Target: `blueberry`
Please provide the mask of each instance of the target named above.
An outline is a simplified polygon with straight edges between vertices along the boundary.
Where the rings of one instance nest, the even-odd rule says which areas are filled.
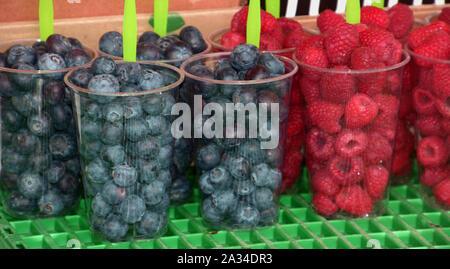
[[[138,43],[145,42],[151,42],[155,43],[160,37],[158,34],[152,31],[145,31],[140,37],[138,41]]]
[[[248,140],[240,145],[240,146],[238,150],[240,155],[246,158],[253,165],[259,164],[265,160],[265,155],[262,149],[259,141],[252,139],[252,140]]]
[[[259,56],[258,63],[266,68],[270,73],[270,74],[283,75],[285,72],[285,67],[282,61],[280,60],[275,56],[271,53],[264,52],[266,53],[263,53]]]
[[[99,216],[94,214],[90,216],[89,221],[90,226],[93,227],[94,230],[99,231],[103,228],[104,220],[105,222],[105,217],[103,216]]]
[[[164,80],[160,73],[151,69],[143,69],[142,72],[139,83],[139,87],[144,91],[156,89],[160,88],[164,86],[163,80],[164,82]]]
[[[133,142],[137,142],[143,139],[148,133],[148,128],[146,123],[144,119],[139,118],[135,118],[137,119],[131,119],[127,121],[124,127],[125,134],[127,138],[128,139]]]
[[[113,123],[115,124],[109,123],[105,123],[100,133],[100,138],[103,143],[109,145],[114,145],[118,144],[122,142],[124,137],[123,134],[123,124],[121,123]]]
[[[221,151],[219,147],[217,145],[213,144],[209,144],[209,145],[202,147],[198,152],[196,158],[196,162],[199,168],[206,170],[213,168],[219,164],[221,160]]]
[[[235,211],[233,212],[232,217],[234,224],[240,228],[250,228],[254,227],[259,223],[260,219],[260,214],[258,210],[254,207],[250,205],[245,202],[240,202],[237,206]]]
[[[108,182],[104,184],[101,194],[102,194],[102,196],[106,202],[112,205],[116,205],[122,202],[125,198],[127,196],[127,192],[125,188],[122,188],[118,186],[111,181],[108,181]]]
[[[19,153],[26,154],[30,154],[40,150],[40,146],[41,144],[39,138],[26,129],[21,129],[14,135],[12,143],[15,148]]]
[[[159,145],[158,141],[154,138],[148,136],[144,139],[138,142],[137,145],[137,155],[145,159],[154,159],[158,156],[159,152]]]
[[[134,84],[122,83],[120,90],[121,92],[128,93],[132,93],[139,92],[140,90],[138,86],[139,85]]]
[[[32,115],[32,116],[28,118],[28,120],[27,124],[28,128],[34,135],[39,136],[45,136],[49,135],[52,129],[52,122],[50,117],[47,113],[43,112],[44,113],[38,114]]]
[[[67,67],[65,60],[59,55],[58,54],[50,53],[46,53],[42,55],[39,58],[37,63],[40,70],[54,70],[63,69]]]
[[[238,88],[240,89],[236,89],[232,96],[232,99],[235,104],[237,103],[241,103],[245,105],[248,104],[252,104],[250,103],[256,104],[257,96],[256,90],[253,88]]]
[[[172,203],[181,203],[187,200],[192,194],[192,186],[190,182],[186,176],[180,176],[173,181],[170,190],[170,199]]]
[[[107,74],[114,74],[116,71],[117,66],[116,65],[115,60],[111,58],[106,56],[100,56],[94,60],[91,66],[91,71],[94,75]]]
[[[50,137],[49,144],[49,149],[54,159],[61,160],[65,161],[71,159],[76,153],[77,148],[76,147],[76,142],[74,138],[74,137],[64,133],[60,133],[54,135]]]
[[[10,73],[10,78],[13,83],[18,87],[18,90],[23,91],[30,91],[34,85],[36,77],[33,73]],[[37,69],[34,66],[27,63],[18,62],[11,67],[13,69],[23,70],[28,71],[33,71]]]
[[[13,109],[12,110],[9,106],[6,110],[5,106],[2,112],[2,123],[4,127],[11,131],[16,131],[22,127],[24,127],[23,126],[25,122],[25,118],[20,114]]]
[[[235,47],[234,48],[230,56],[230,60],[231,64],[235,69],[239,71],[244,70],[248,70],[254,67],[256,64],[258,60],[259,55],[259,51],[257,47],[253,45],[244,43],[239,45]]]
[[[231,67],[221,67],[220,69],[216,69],[214,73],[214,78],[218,80],[231,81],[235,81],[239,80],[238,73]],[[230,87],[229,87],[231,92],[231,89],[235,89],[236,88]]]
[[[214,185],[212,184],[210,180],[210,176],[209,172],[203,172],[199,178],[198,183],[199,190],[200,189],[204,194],[208,195],[212,194],[215,190],[216,189]]]
[[[99,120],[103,118],[103,110],[102,106],[95,102],[93,102],[86,104],[84,107],[84,114],[88,119],[95,120]]]
[[[99,41],[99,49],[104,52],[111,55],[119,57],[123,57],[123,39],[121,34],[117,32],[113,31],[103,34]]]
[[[6,67],[7,63],[6,62],[6,57],[4,53],[0,53],[0,67]]]
[[[170,124],[166,119],[165,117],[161,116],[152,116],[150,115],[145,118],[145,120],[148,128],[149,134],[153,135],[151,136],[156,136],[160,134],[165,130],[170,129]]]
[[[265,79],[270,78],[270,73],[268,69],[265,66],[261,65],[257,65],[246,72],[245,79],[248,80],[261,80]]]
[[[209,197],[204,200],[203,199],[201,214],[202,212],[202,217],[209,222],[218,223],[224,220],[225,219],[225,215],[218,210],[214,205],[211,198]]]
[[[127,97],[123,104],[123,110],[125,119],[134,119],[142,116],[143,112],[142,105],[140,99],[136,97],[129,97],[128,99]]]
[[[79,177],[71,173],[66,173],[62,179],[58,182],[58,187],[61,192],[67,194],[73,194],[77,192],[81,183]]]
[[[219,190],[214,192],[210,195],[212,203],[217,210],[223,214],[225,214],[231,212],[235,207],[237,202],[237,198],[233,192],[232,190]]]
[[[14,133],[5,129],[3,129],[2,132],[1,142],[3,146],[10,145],[11,145],[14,135]]]
[[[167,35],[167,36],[159,38],[156,42],[157,46],[160,46],[158,47],[162,50],[163,54],[169,46],[174,43],[178,41],[180,41],[179,37],[172,35]]]
[[[274,92],[267,90],[263,90],[258,93],[257,103],[262,104],[264,103],[267,104],[267,112],[270,113],[271,109],[271,104],[280,104],[280,101],[278,97]]]
[[[157,175],[157,180],[163,183],[166,187],[166,189],[169,189],[172,184],[172,176],[170,171],[168,170],[159,170],[158,177]]]
[[[2,72],[0,72],[0,96],[5,97],[10,97],[17,94],[17,91],[12,83],[8,77],[8,76],[6,73]]]
[[[181,138],[175,140],[174,151],[174,156],[173,161],[176,168],[179,172],[183,171],[187,168],[191,161],[192,153],[191,155],[192,147],[192,143],[190,139]]]
[[[67,170],[75,174],[79,174],[81,169],[80,162],[78,158],[73,158],[75,159],[71,159],[64,162],[66,163],[64,163]]]
[[[138,83],[142,72],[140,64],[133,62],[125,62],[121,63],[118,63],[117,65],[115,74],[119,81],[123,83]]]
[[[209,172],[209,181],[213,184],[215,188],[221,188],[228,185],[232,179],[231,176],[225,167],[221,166],[217,166],[219,167],[212,168]]]
[[[17,214],[22,215],[30,214],[34,212],[37,208],[37,204],[35,200],[26,197],[17,191],[13,191],[15,192],[10,193],[8,197],[6,202],[9,209],[10,210]]]
[[[136,195],[131,195],[127,197],[121,202],[121,203],[119,207],[119,211],[121,214],[122,219],[126,222],[130,224],[133,224],[141,220],[145,212],[146,208],[145,203],[143,199]]]
[[[159,213],[148,211],[146,211],[142,217],[141,221],[138,223],[136,225],[137,232],[140,234],[145,235],[148,237],[153,237],[161,233],[165,228],[167,226],[168,218],[166,213]]]
[[[42,109],[43,101],[43,97],[42,93],[40,89],[36,89],[23,95],[24,96],[15,96],[11,97],[11,102],[14,108],[21,114],[25,116],[30,116],[34,113],[36,113]]]
[[[238,181],[234,181],[233,187],[236,194],[242,197],[247,197],[251,195],[255,191],[256,187],[251,180],[236,180]]]
[[[188,26],[186,27],[185,27],[181,30],[180,35],[181,40],[185,42],[191,47],[194,54],[199,53],[207,49],[207,45],[201,33],[196,27],[192,26]]]
[[[160,181],[156,180],[154,181],[153,181],[148,184],[143,185],[141,191],[141,196],[144,200],[147,205],[150,206],[156,205],[162,201],[166,192],[166,187],[164,183]]]
[[[114,214],[110,214],[104,221],[101,230],[102,232],[108,240],[115,241],[120,239],[124,237],[127,233],[129,228],[127,223],[123,221],[120,217]]]
[[[46,46],[48,51],[55,54],[64,55],[69,52],[72,48],[72,45],[69,39],[59,34],[53,34],[47,38],[46,42]]]
[[[26,169],[28,165],[28,160],[27,156],[24,155],[14,151],[13,148],[9,147],[5,147],[2,151],[2,156],[7,156],[7,158],[3,157],[2,160],[2,170],[9,173],[20,173],[24,171],[24,169]]]
[[[150,206],[147,207],[148,210],[153,212],[162,213],[166,212],[170,205],[170,197],[168,193],[165,193],[162,199],[158,204]]]
[[[40,198],[38,202],[39,210],[43,213],[48,216],[53,216],[59,214],[64,208],[64,203],[61,196],[58,192],[54,190],[50,190],[41,197]]]
[[[72,121],[73,119],[72,110],[70,106],[64,103],[60,103],[55,105],[51,107],[50,112],[51,117],[54,129],[58,131],[62,131],[67,130],[71,127]],[[32,129],[29,126],[30,130]]]
[[[71,67],[84,65],[90,62],[91,58],[83,49],[73,49],[66,54],[64,58],[67,65],[67,67]]]
[[[67,37],[67,38],[72,46],[73,49],[84,49],[84,47],[81,42],[77,39],[72,37]]]
[[[140,61],[147,60],[159,60],[163,59],[163,51],[155,44],[151,42],[141,42],[137,44],[137,52],[136,59]]]
[[[268,188],[257,188],[255,192],[254,193],[254,203],[258,210],[262,211],[270,208],[274,203],[274,198],[272,190]]]
[[[160,146],[171,145],[173,145],[174,139],[174,138],[171,133],[171,131],[170,124],[167,129],[162,130],[162,133],[159,135],[154,137],[158,140],[158,141],[160,144]]]
[[[181,41],[177,41],[168,46],[165,52],[165,55],[167,59],[172,60],[178,60],[183,61],[191,57],[192,57],[193,53],[190,47],[186,43]]]
[[[109,180],[111,179],[108,167],[106,163],[99,158],[96,158],[90,162],[86,168],[86,178],[90,181],[96,183],[104,183]]]
[[[64,177],[66,169],[65,164],[59,161],[52,161],[50,164],[49,168],[44,172],[44,178],[50,183],[55,184],[57,183]]]
[[[32,64],[34,64],[36,60],[35,54],[35,50],[31,46],[23,45],[14,45],[7,50],[5,54],[6,59],[6,63],[10,66],[12,66],[17,63],[20,62]]]
[[[172,165],[173,155],[173,146],[171,145],[166,145],[160,147],[159,153],[157,157],[157,160],[160,165],[161,168],[163,169],[167,169]]]
[[[232,68],[232,66],[229,58],[226,58],[218,60],[214,67],[215,71],[217,71],[223,68]]]
[[[250,172],[251,165],[249,161],[245,158],[241,156],[236,156],[229,154],[228,153],[225,160],[225,164],[228,169],[228,170],[232,176],[238,179],[246,179],[248,176]]]
[[[116,93],[120,91],[120,86],[118,80],[113,75],[109,74],[100,74],[102,75],[97,75],[91,78],[88,84],[88,89],[99,93]],[[107,99],[101,103],[106,103],[110,101],[106,98],[103,99]]]
[[[202,82],[198,81],[200,82],[196,82],[190,87],[192,87],[195,94],[200,94],[203,98],[207,99],[213,96],[217,93],[217,90],[215,86],[208,82]],[[212,70],[208,67],[202,64],[198,64],[188,68],[187,71],[193,75],[196,76],[207,79],[214,79],[214,75]]]
[[[55,80],[53,80],[46,83],[45,83],[43,91],[44,93],[45,99],[49,104],[54,105],[63,102],[65,93],[65,86],[63,82]]]
[[[17,188],[17,184],[19,177],[19,175],[17,174],[11,174],[3,172],[0,179],[1,183],[5,190],[9,191],[18,189]]]
[[[280,172],[271,168],[265,163],[262,163],[252,168],[254,169],[252,169],[251,179],[257,187],[269,187],[277,189],[276,188],[277,182],[281,180],[281,176]]]
[[[121,104],[117,103],[110,103],[104,105],[102,110],[103,118],[107,121],[111,123],[120,122],[122,122],[124,114],[123,106]]]
[[[103,188],[104,184],[100,183],[95,183],[87,181],[83,183],[85,184],[84,185],[85,193],[89,196],[94,196],[98,194],[99,193],[101,193]]]
[[[163,106],[161,113],[163,115],[171,115],[171,111],[173,106],[175,103],[176,102],[174,97],[169,93],[164,93],[160,95],[160,96],[162,100],[162,108]],[[145,111],[149,114],[152,114],[147,111]],[[152,115],[154,115],[153,113]]]
[[[82,157],[86,160],[92,160],[98,157],[99,154],[103,145],[100,141],[96,140],[94,141],[87,141],[83,143],[82,142],[80,153]]]
[[[118,145],[110,146],[105,145],[101,150],[101,156],[103,160],[113,167],[122,163],[125,161],[125,153],[124,148],[122,145]]]
[[[277,220],[279,209],[278,205],[274,203],[272,203],[272,204],[269,208],[262,211],[260,211],[260,224],[263,225],[273,225],[276,220]]]
[[[47,186],[44,179],[38,173],[26,172],[20,176],[20,177],[18,181],[18,188],[21,193],[26,197],[32,199],[36,199],[42,196],[45,192],[47,188]]]
[[[265,152],[266,158],[265,156],[266,161],[270,166],[275,167],[276,167],[279,162],[280,162],[282,157],[281,152],[279,148],[273,148],[275,149],[271,149],[265,150]]]
[[[138,175],[138,174],[135,168],[125,164],[123,165],[119,165],[114,167],[112,174],[112,176],[114,183],[120,187],[128,187],[132,185],[137,181]]]
[[[145,97],[142,104],[144,111],[150,115],[158,115],[163,111],[164,105],[161,95],[156,94],[152,94],[150,95]]]
[[[94,141],[98,139],[99,139],[100,134],[102,127],[101,122],[99,121],[92,120],[87,117],[83,117],[82,119],[81,117],[81,129],[82,139],[89,141]]]
[[[78,68],[80,69],[76,69],[72,72],[70,78],[69,76],[70,82],[71,82],[77,86],[83,88],[87,88],[90,80],[93,76],[89,71],[87,68]]]

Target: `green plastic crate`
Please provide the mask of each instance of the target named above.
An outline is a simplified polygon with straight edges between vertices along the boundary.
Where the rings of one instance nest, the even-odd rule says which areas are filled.
[[[190,249],[199,248],[270,249],[274,248],[289,249],[337,249],[381,248],[400,249],[404,248],[431,249],[450,249],[450,212],[436,210],[425,205],[419,195],[419,186],[415,184],[391,188],[388,210],[385,215],[375,219],[343,220],[328,220],[318,215],[308,206],[309,198],[305,179],[298,195],[281,195],[280,206],[279,223],[273,226],[253,231],[211,230],[204,225],[200,216],[200,205],[197,189],[190,203],[170,208],[170,217],[167,233],[159,239],[139,240],[129,242],[113,243],[95,240],[90,232],[83,202],[76,215],[54,218],[27,220],[15,220],[0,211],[0,248],[38,248],[53,249],[68,248],[68,244],[75,248],[100,249],[110,248],[129,249]]]

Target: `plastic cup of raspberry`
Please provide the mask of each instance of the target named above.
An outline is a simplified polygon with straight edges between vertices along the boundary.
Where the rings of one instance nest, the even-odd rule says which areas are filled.
[[[285,179],[283,173],[283,153],[288,150],[285,144],[289,111],[290,92],[293,78],[298,69],[294,61],[284,56],[277,56],[271,53],[260,53],[256,46],[244,43],[235,47],[233,52],[222,52],[193,57],[182,64],[181,68],[186,74],[185,85],[179,96],[190,105],[194,113],[193,128],[195,145],[194,156],[195,164],[198,175],[198,185],[202,195],[202,216],[208,226],[218,229],[226,228],[251,229],[276,223],[278,219],[278,197]],[[289,163],[293,169],[300,169],[302,154],[299,161]]]
[[[443,21],[439,20],[416,30],[410,34],[406,48],[411,55],[412,59],[413,78],[412,82],[412,99],[417,118],[415,126],[416,130],[416,140],[417,148],[416,152],[422,196],[426,203],[432,207],[450,211],[450,138],[450,60],[448,53],[450,46],[450,26]]]

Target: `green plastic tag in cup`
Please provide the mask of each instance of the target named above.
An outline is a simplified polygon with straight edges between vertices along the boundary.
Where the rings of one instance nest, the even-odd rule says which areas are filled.
[[[260,39],[261,25],[260,4],[260,0],[250,0],[249,7],[247,23],[246,42],[250,44],[254,45],[259,48]]]
[[[53,34],[54,29],[53,28],[53,21],[54,17],[53,12],[53,0],[40,0],[39,3],[39,19],[40,33],[40,37],[41,41],[46,41],[49,36]]]
[[[384,0],[372,0],[372,4],[370,5],[380,8],[384,8]]]
[[[358,0],[347,0],[346,9],[346,19],[347,23],[352,24],[356,24],[360,23],[360,1]]]
[[[267,13],[268,12],[276,18],[279,18],[280,16],[280,0],[266,0],[265,4],[266,8]]]
[[[124,10],[123,25],[123,60],[130,62],[136,62],[137,35],[137,30],[136,9],[135,0],[125,0]]]
[[[154,31],[161,37],[162,37],[166,36],[167,32],[168,12],[168,0],[154,0]]]

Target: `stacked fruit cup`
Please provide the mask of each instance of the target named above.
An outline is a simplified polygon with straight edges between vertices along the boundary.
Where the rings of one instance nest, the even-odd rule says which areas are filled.
[[[191,106],[198,105],[205,107],[217,103],[226,113],[228,104],[242,106],[236,114],[228,112],[223,117],[223,137],[208,138],[204,135],[194,140],[196,149],[195,156],[197,171],[199,176],[198,185],[202,195],[202,215],[207,224],[214,228],[253,228],[257,226],[271,225],[277,221],[278,213],[278,197],[281,185],[283,164],[283,153],[285,149],[285,136],[292,79],[298,68],[292,60],[281,56],[274,57],[271,53],[260,57],[256,47],[243,43],[243,56],[234,57],[228,52],[217,53],[194,57],[183,63],[182,69],[187,74],[184,88],[180,94]],[[248,65],[255,65],[257,58],[277,61],[274,67],[280,73],[270,78],[269,71],[258,66],[248,71]],[[265,74],[265,78],[250,80],[238,79],[232,82],[226,74],[238,73],[237,69],[248,78]],[[194,114],[194,128],[197,129],[198,120],[205,118],[198,114]],[[227,115],[238,115],[237,119],[230,123]],[[246,116],[247,105],[255,109]],[[245,61],[244,55],[249,56],[256,61]],[[252,128],[258,128],[257,133],[250,135]],[[271,138],[275,144],[264,146]],[[272,111],[279,111],[279,116],[275,117]],[[211,121],[206,116],[205,126]],[[276,105],[279,109],[271,108]],[[267,111],[262,108],[266,105]],[[239,115],[244,118],[239,120]]]
[[[433,207],[449,210],[450,206],[450,90],[450,26],[442,21],[437,21],[412,32],[408,39],[407,49],[411,55],[413,60],[412,80],[413,90],[413,104],[418,116],[416,123],[417,160],[419,167],[419,173],[421,185],[421,191],[425,202]]]
[[[174,140],[171,131],[171,110],[176,101],[179,86],[184,81],[184,75],[175,67],[161,63],[147,63],[115,62],[111,57],[104,60],[98,59],[88,68],[76,69],[68,73],[65,78],[66,83],[73,93],[75,116],[81,159],[82,173],[88,210],[88,217],[95,234],[102,235],[111,241],[118,241],[136,237],[157,237],[165,232],[168,219],[167,212],[170,202],[170,189],[172,178],[169,170],[173,163]],[[119,83],[126,83],[128,87],[120,88]],[[120,76],[113,76],[115,68]]]
[[[64,87],[63,76],[75,66],[89,63],[96,56],[96,52],[83,46],[78,40],[55,34],[48,37],[47,42],[33,41],[14,41],[0,44],[0,57],[1,139],[1,196],[3,207],[7,213],[15,217],[42,217],[53,216],[73,211],[78,204],[81,186],[80,179],[80,167],[73,121],[70,92]]]
[[[324,36],[317,36],[313,45],[297,48],[295,58],[301,72],[300,87],[306,102],[307,117],[305,125],[306,133],[306,158],[313,208],[320,214],[331,218],[376,216],[384,213],[387,199],[400,101],[403,69],[411,57],[396,46],[392,46],[387,49],[381,49],[390,41],[395,43],[393,37],[386,31],[374,28],[359,33],[356,26],[343,22],[327,31]],[[370,40],[374,38],[386,37],[383,43],[374,43]]]

